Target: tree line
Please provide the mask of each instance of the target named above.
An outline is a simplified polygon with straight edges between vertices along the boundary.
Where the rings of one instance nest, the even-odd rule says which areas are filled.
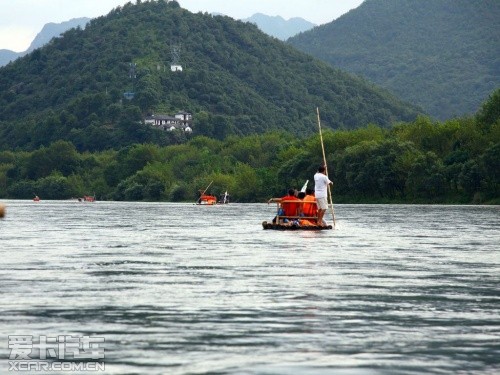
[[[277,131],[244,136],[232,135],[220,140],[203,136],[196,136],[182,144],[164,146],[151,143],[136,143],[117,149],[81,153],[72,142],[60,140],[32,151],[0,151],[0,198],[29,199],[36,193],[43,199],[63,199],[95,194],[98,200],[170,201],[195,201],[198,191],[213,181],[209,192],[219,194],[227,190],[234,200],[241,202],[262,202],[270,197],[283,195],[289,187],[300,188],[306,180],[311,180],[317,168],[322,162],[321,142],[318,135],[300,138],[289,132]],[[335,202],[473,203],[500,203],[500,90],[496,90],[474,117],[464,117],[437,123],[426,117],[419,117],[415,121],[396,124],[389,128],[372,125],[353,130],[324,130],[323,137],[330,177],[335,183],[333,193]]]

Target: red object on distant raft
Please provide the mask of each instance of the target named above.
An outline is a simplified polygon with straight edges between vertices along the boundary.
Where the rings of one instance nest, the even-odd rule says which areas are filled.
[[[214,205],[217,203],[217,199],[215,196],[202,194],[199,199],[198,202],[199,205]]]

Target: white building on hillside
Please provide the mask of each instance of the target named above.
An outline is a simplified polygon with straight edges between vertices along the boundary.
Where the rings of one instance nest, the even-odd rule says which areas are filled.
[[[187,112],[182,111],[177,113],[173,116],[161,114],[155,115],[150,116],[145,118],[144,122],[146,124],[159,129],[169,131],[182,130],[188,133],[192,133],[192,114]]]

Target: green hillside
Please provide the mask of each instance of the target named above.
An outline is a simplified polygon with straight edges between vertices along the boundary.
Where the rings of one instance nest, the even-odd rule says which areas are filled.
[[[35,149],[58,140],[69,140],[80,150],[98,150],[121,147],[128,144],[150,142],[162,145],[184,141],[183,136],[153,129],[138,123],[147,115],[153,113],[173,114],[181,110],[193,113],[195,134],[222,139],[229,135],[245,135],[273,130],[286,130],[300,136],[315,132],[315,108],[321,107],[322,124],[326,127],[348,129],[373,124],[386,127],[396,121],[412,121],[420,111],[371,84],[332,67],[264,34],[256,26],[225,17],[199,13],[195,14],[183,9],[174,1],[139,2],[113,9],[107,16],[92,20],[84,30],[72,29],[47,45],[0,69],[0,149]],[[182,72],[171,72],[172,46],[179,47]],[[135,91],[133,100],[124,99],[123,92]]]
[[[288,40],[290,44],[337,67],[362,76],[394,93],[398,97],[422,107],[428,113],[441,120],[461,115],[474,113],[493,90],[500,87],[500,0],[439,0],[425,1],[403,0],[366,0],[363,4],[333,22],[303,33]]]

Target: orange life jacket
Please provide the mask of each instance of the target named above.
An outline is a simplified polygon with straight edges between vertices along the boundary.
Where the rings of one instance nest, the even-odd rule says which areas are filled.
[[[307,202],[308,203],[303,203],[302,211],[304,215],[309,217],[313,217],[317,216],[317,209],[316,200],[314,196],[312,195],[306,195],[306,197],[304,197],[303,202]]]
[[[295,216],[297,215],[297,211],[299,207],[299,203],[291,202],[287,202],[290,201],[299,201],[298,197],[288,195],[283,197],[282,196],[282,201],[281,205],[283,209],[285,217],[286,216]]]

